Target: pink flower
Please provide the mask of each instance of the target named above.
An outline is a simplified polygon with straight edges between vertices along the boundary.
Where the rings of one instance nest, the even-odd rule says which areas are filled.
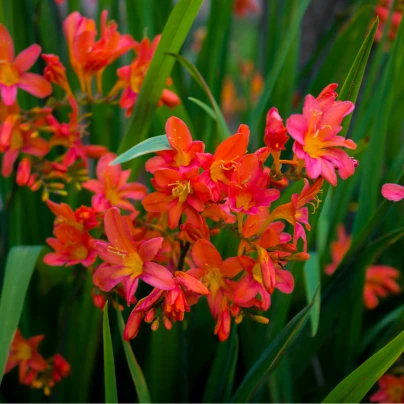
[[[41,53],[41,47],[35,43],[20,53],[14,59],[14,47],[12,39],[6,28],[0,24],[0,87],[1,97],[5,105],[9,106],[15,103],[17,94],[17,87],[39,98],[43,98],[49,96],[52,91],[51,84],[44,78],[37,74],[27,72],[33,65]]]
[[[398,185],[399,184],[386,183],[388,184],[384,184],[381,191],[384,198],[388,199],[388,200],[397,202],[404,198],[404,186]]]
[[[163,237],[158,237],[136,243],[133,239],[128,224],[120,214],[118,208],[112,208],[107,210],[104,220],[105,226],[105,231],[109,242],[97,241],[94,244],[96,250],[99,255],[106,263],[102,264],[97,270],[94,275],[94,284],[104,291],[108,292],[120,283],[123,285],[128,305],[129,305],[137,288],[139,278],[153,287],[164,290],[168,290],[173,289],[176,285],[174,278],[170,271],[166,268],[156,263],[151,262],[161,248],[163,241]]]
[[[92,198],[92,206],[99,212],[104,212],[111,207],[115,206],[126,210],[132,212],[136,211],[135,207],[127,199],[140,200],[145,197],[147,191],[145,186],[137,182],[127,183],[130,174],[130,170],[122,170],[120,165],[109,165],[109,163],[115,159],[116,155],[112,153],[107,153],[98,162],[96,170],[97,180],[92,179],[83,183],[82,187],[96,194]]]
[[[339,174],[342,179],[346,179],[354,173],[355,169],[355,162],[343,151],[337,147],[346,147],[352,149],[356,149],[356,144],[351,140],[337,135],[342,129],[341,123],[344,117],[353,111],[354,107],[353,103],[349,101],[334,101],[337,95],[334,91],[338,84],[331,84],[322,91],[317,99],[311,95],[307,95],[305,101],[302,115],[298,114],[292,115],[287,121],[287,128],[289,133],[295,140],[293,150],[298,158],[303,160],[305,164],[307,174],[311,179],[315,179],[321,176],[334,186],[337,184],[337,178],[334,169],[338,169]]]

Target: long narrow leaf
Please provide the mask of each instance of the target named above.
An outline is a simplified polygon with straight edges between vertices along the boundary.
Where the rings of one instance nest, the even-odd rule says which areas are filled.
[[[374,355],[359,367],[347,377],[324,399],[323,403],[359,403],[377,381],[391,366],[404,351],[404,330],[397,337]]]
[[[132,349],[129,342],[125,341],[123,338],[124,326],[124,322],[122,314],[119,310],[116,310],[118,325],[122,343],[123,345],[127,362],[136,390],[138,397],[139,403],[150,403],[151,401],[146,381],[142,371],[135,357]]]
[[[162,34],[160,41],[148,70],[140,91],[133,114],[119,148],[119,154],[130,148],[135,141],[140,142],[146,137],[153,115],[161,96],[164,87],[176,60],[166,54],[169,53],[178,53],[183,43],[202,4],[203,0],[180,0],[175,7],[170,15]]]
[[[118,403],[117,391],[114,359],[112,343],[110,329],[108,311],[108,302],[104,305],[103,318],[103,330],[104,352],[104,371],[105,393],[105,403]]]
[[[9,348],[12,342],[14,334],[18,327],[28,286],[38,257],[42,248],[41,246],[18,246],[11,249],[8,255],[5,275],[0,302],[0,381],[1,384],[8,356]]]
[[[253,396],[266,380],[268,376],[275,368],[292,342],[295,340],[314,304],[314,302],[307,306],[292,319],[272,343],[271,343],[248,373],[240,385],[232,399],[231,402],[250,402]]]

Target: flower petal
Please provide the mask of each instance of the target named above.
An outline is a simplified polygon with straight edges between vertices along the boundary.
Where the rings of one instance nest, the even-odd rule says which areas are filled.
[[[161,248],[164,240],[163,237],[155,237],[157,238],[150,239],[143,242],[139,245],[138,249],[138,253],[142,261],[145,262],[151,261],[156,255]]]
[[[40,98],[44,98],[48,96],[52,93],[52,87],[50,83],[43,77],[37,74],[31,73],[23,73],[20,77],[20,81],[18,86],[25,91],[34,96]]]
[[[130,230],[128,226],[119,212],[119,208],[111,208],[106,211],[104,219],[105,230],[107,237],[113,246],[125,252],[129,252],[136,251],[132,238]]]
[[[176,277],[180,284],[188,290],[201,295],[209,295],[209,290],[197,279],[193,276],[185,272],[177,271],[175,273],[175,277]]]
[[[14,58],[14,48],[13,41],[7,29],[4,25],[0,24],[0,59],[8,62],[12,62]]]
[[[203,239],[199,239],[195,244],[192,250],[192,256],[193,260],[197,266],[202,269],[206,268],[207,266],[213,268],[220,268],[223,262],[220,254],[211,242]]]
[[[384,184],[381,191],[384,198],[388,199],[388,200],[397,202],[404,198],[404,186],[403,186],[396,184],[390,183],[386,183],[388,184]]]
[[[1,89],[1,97],[3,102],[6,106],[10,106],[14,104],[16,100],[17,92],[17,87],[18,86],[15,85],[11,86],[2,86]]]
[[[38,44],[33,44],[21,52],[17,55],[14,61],[14,66],[18,69],[20,73],[24,72],[30,69],[38,58],[41,52],[41,48]]]
[[[143,266],[143,272],[141,276],[140,276],[143,281],[154,287],[165,290],[169,290],[173,289],[176,285],[174,278],[172,274],[168,269],[161,265],[153,262],[146,262]]]
[[[183,150],[187,151],[192,143],[192,137],[187,126],[183,121],[178,118],[173,116],[168,119],[165,128],[168,141],[171,146],[172,147],[177,150]]]

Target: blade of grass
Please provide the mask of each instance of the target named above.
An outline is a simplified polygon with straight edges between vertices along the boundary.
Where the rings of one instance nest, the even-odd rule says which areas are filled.
[[[104,353],[104,375],[105,397],[105,403],[118,403],[117,389],[116,382],[115,369],[114,358],[111,335],[109,322],[108,309],[108,300],[104,306],[103,313],[103,339],[104,345],[103,349]]]
[[[16,330],[17,330],[30,280],[38,257],[43,247],[41,246],[18,246],[12,248],[8,255],[2,292],[0,300],[0,321],[1,325],[0,330],[0,385],[3,377],[10,347]]]

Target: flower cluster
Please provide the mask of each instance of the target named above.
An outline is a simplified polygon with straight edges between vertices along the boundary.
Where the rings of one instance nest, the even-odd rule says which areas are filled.
[[[45,335],[39,335],[25,339],[17,329],[10,349],[5,371],[6,374],[18,365],[19,371],[19,377],[20,383],[36,389],[43,389],[45,395],[50,395],[51,389],[55,384],[70,375],[70,365],[60,354],[56,354],[46,360],[38,351],[38,347]]]
[[[47,242],[55,251],[45,256],[45,262],[52,265],[72,265],[80,263],[92,270],[97,255],[103,262],[94,269],[94,303],[101,309],[109,298],[117,308],[121,306],[118,300],[121,296],[128,305],[135,304],[124,331],[126,340],[136,337],[143,321],[156,330],[161,321],[169,330],[174,322],[183,320],[185,313],[203,297],[207,299],[212,315],[216,323],[215,332],[222,341],[229,337],[232,317],[237,324],[246,316],[263,323],[269,320],[261,314],[270,307],[271,296],[276,288],[283,293],[292,293],[294,286],[293,276],[285,267],[289,261],[308,260],[306,230],[310,230],[308,205],[317,207],[324,179],[336,184],[335,170],[345,179],[353,173],[356,164],[339,146],[356,147],[352,141],[338,136],[342,120],[353,108],[353,103],[336,101],[335,85],[329,85],[317,98],[307,96],[302,115],[292,115],[285,126],[276,108],[269,109],[264,136],[265,146],[252,153],[248,152],[250,132],[246,125],[241,125],[236,133],[218,145],[214,153],[207,153],[203,142],[193,140],[186,124],[176,117],[169,118],[166,124],[166,136],[171,149],[162,151],[147,161],[145,168],[152,176],[151,183],[156,191],[150,192],[140,183],[128,182],[130,172],[112,164],[116,156],[109,152],[99,160],[96,171],[97,179],[85,181],[82,186],[93,193],[91,208],[83,206],[75,211],[67,205],[47,202],[55,217],[54,237]],[[210,239],[221,233],[233,234],[238,240],[236,255],[224,259]],[[291,182],[300,180],[304,182],[301,191],[292,195],[289,201],[279,203],[280,192]],[[282,160],[281,155],[289,138],[288,133],[295,139],[293,160]],[[150,294],[139,299],[137,291],[140,280],[154,288]],[[132,203],[141,199],[145,214],[141,214]],[[266,165],[271,155],[273,166]],[[102,238],[102,228],[107,238]]]
[[[394,10],[392,10],[393,0],[379,0],[375,10],[376,15],[380,20],[375,37],[375,41],[380,42],[382,38],[386,23],[388,20],[390,12],[392,12],[390,29],[387,35],[389,41],[394,41],[397,35],[398,31],[402,18],[404,10],[404,2],[401,0],[396,1],[396,6]]]
[[[86,139],[89,114],[79,112],[87,103],[118,103],[126,112],[126,117],[131,114],[159,40],[159,35],[152,42],[146,37],[139,43],[129,35],[121,35],[118,31],[117,24],[107,19],[107,10],[101,13],[101,35],[97,41],[96,22],[73,11],[65,20],[63,26],[69,53],[70,64],[78,79],[82,93],[74,94],[68,79],[65,68],[56,55],[50,54],[42,54],[42,58],[46,65],[42,76],[28,72],[41,54],[41,47],[35,44],[30,46],[15,57],[13,42],[6,28],[0,24],[1,59],[0,68],[0,152],[3,156],[2,163],[2,175],[7,178],[15,172],[16,183],[20,186],[28,186],[33,192],[42,189],[42,199],[47,200],[50,194],[67,195],[66,184],[74,184],[79,190],[83,182],[88,180],[88,158],[98,159],[109,151],[106,147],[94,144],[88,145]],[[65,94],[64,100],[49,99],[45,107],[41,108],[37,107],[27,111],[21,109],[17,101],[18,88],[40,99],[50,96],[52,92],[52,84],[62,89]],[[107,96],[103,96],[102,79],[104,70],[120,57],[131,50],[135,54],[132,64],[117,69],[117,81]],[[180,103],[178,96],[167,88],[162,91],[160,104],[174,107]],[[67,122],[60,122],[57,118],[59,109],[70,109]],[[93,95],[94,78],[97,95]],[[14,164],[18,162],[18,168],[14,170]],[[167,86],[172,84],[169,78]]]
[[[388,294],[398,294],[402,290],[396,280],[400,275],[400,271],[392,267],[383,265],[371,265],[366,270],[366,275],[363,299],[365,306],[369,309],[373,309],[377,307],[379,303],[379,298],[383,298],[388,296]],[[350,247],[351,243],[351,237],[347,235],[344,227],[341,223],[338,227],[338,240],[331,243],[333,262],[326,267],[325,272],[328,275],[332,275],[335,271]]]
[[[379,390],[370,397],[370,402],[387,403],[404,403],[404,375],[398,376],[391,374],[385,374],[380,378],[378,382]]]

